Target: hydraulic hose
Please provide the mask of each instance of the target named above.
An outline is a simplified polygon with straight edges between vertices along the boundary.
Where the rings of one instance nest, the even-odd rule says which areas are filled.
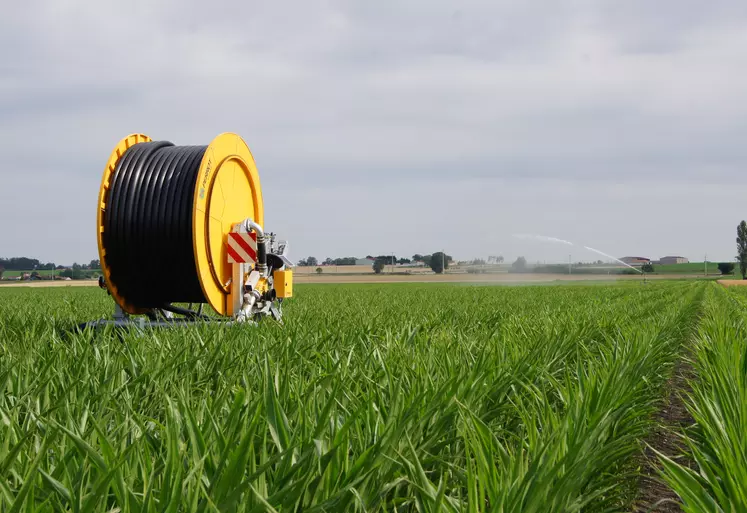
[[[196,269],[192,237],[193,201],[200,164],[208,146],[176,146],[167,141],[154,141],[137,144],[129,148],[118,161],[108,193],[107,210],[102,237],[110,272],[110,278],[122,296],[131,304],[145,308],[160,308],[174,302],[193,303],[206,302]]]

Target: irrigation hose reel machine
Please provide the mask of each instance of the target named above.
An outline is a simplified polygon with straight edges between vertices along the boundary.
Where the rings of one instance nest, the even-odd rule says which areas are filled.
[[[247,144],[235,133],[223,133],[206,146],[177,146],[167,141],[154,141],[144,134],[131,134],[120,141],[111,154],[104,171],[99,193],[97,213],[97,241],[102,273],[99,283],[115,301],[114,319],[91,321],[83,326],[166,326],[201,321],[252,323],[268,315],[282,323],[282,301],[292,296],[292,264],[287,257],[288,242],[276,240],[275,235],[264,231],[264,207],[258,171]],[[206,303],[219,315],[208,316],[201,311]]]

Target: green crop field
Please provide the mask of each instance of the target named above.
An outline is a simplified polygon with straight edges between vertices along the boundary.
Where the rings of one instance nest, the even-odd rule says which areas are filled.
[[[199,326],[141,334],[86,333],[63,338],[60,331],[75,323],[109,315],[113,303],[99,288],[0,289],[0,511],[101,512],[181,511],[432,512],[440,511],[561,512],[630,511],[650,496],[641,479],[649,461],[665,467],[661,479],[687,500],[685,511],[747,511],[747,344],[747,291],[706,283],[672,281],[643,284],[639,281],[610,285],[499,287],[432,284],[300,285],[285,306],[285,326]],[[685,367],[692,393],[685,401],[696,422],[687,432],[686,460],[675,454],[656,454],[656,433],[672,428],[662,418],[673,377]]]
[[[3,278],[8,278],[17,277],[27,273],[30,274],[36,271],[30,270],[3,270]],[[53,270],[41,270],[37,272],[42,276],[49,276],[58,275],[61,271]]]
[[[654,269],[656,273],[687,274],[698,274],[702,275],[706,272],[705,262],[690,262],[688,263],[659,265],[661,264],[654,264]],[[709,275],[719,275],[718,262],[708,262],[707,271]]]

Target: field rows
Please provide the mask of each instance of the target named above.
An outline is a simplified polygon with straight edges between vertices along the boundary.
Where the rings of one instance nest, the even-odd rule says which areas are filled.
[[[696,464],[694,471],[685,464],[666,459],[666,478],[674,490],[685,500],[687,512],[730,512],[747,511],[747,395],[747,292],[744,287],[731,287],[727,289],[713,287],[708,289],[703,310],[703,316],[689,356],[697,376],[692,382],[692,391],[687,399],[687,406],[694,419],[694,425],[686,434],[688,453]]]
[[[713,452],[742,449],[740,435],[746,415],[733,388],[735,354],[744,362],[744,347],[734,335],[744,319],[740,298],[710,284],[636,282],[611,285],[492,287],[423,284],[301,286],[285,309],[286,327],[267,324],[260,329],[207,326],[141,335],[60,338],[59,329],[107,314],[110,304],[104,292],[96,289],[0,290],[0,510],[33,511],[409,511],[629,511],[639,495],[641,457],[674,367],[693,346],[694,367],[717,380],[715,368],[724,371],[722,388],[704,379],[694,409],[731,392],[732,408],[720,420],[735,430],[723,434],[724,446],[711,447],[709,436],[692,434],[694,447],[711,464]],[[682,480],[699,481],[706,495],[723,482],[695,476],[670,463],[668,477],[676,490]],[[743,459],[713,467],[715,476],[747,469]],[[728,512],[727,502],[737,488],[725,486],[722,496],[714,499]],[[706,417],[697,417],[707,431]]]

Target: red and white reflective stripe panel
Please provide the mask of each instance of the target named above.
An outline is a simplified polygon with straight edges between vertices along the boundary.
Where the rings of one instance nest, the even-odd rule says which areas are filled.
[[[228,263],[256,263],[257,257],[257,244],[256,240],[257,236],[255,232],[230,232],[228,235],[227,245]]]

